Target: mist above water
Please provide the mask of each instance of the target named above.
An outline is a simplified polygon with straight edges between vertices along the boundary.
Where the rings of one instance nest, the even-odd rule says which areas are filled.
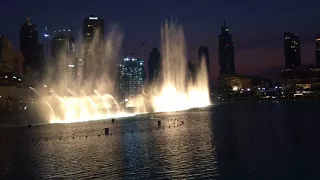
[[[81,51],[80,56],[85,58],[75,58],[66,51],[67,47],[60,48],[64,51],[58,52],[57,58],[52,60],[53,62],[48,64],[47,69],[47,73],[41,86],[36,88],[41,90],[36,92],[41,96],[41,111],[48,116],[44,119],[49,119],[49,123],[60,123],[75,122],[109,118],[116,117],[129,116],[134,115],[125,112],[119,105],[116,99],[116,90],[118,61],[122,56],[119,54],[123,37],[121,32],[117,28],[110,30],[105,42],[102,41],[100,34],[96,33],[92,41],[88,43],[84,42],[81,46]],[[68,46],[67,42],[64,46]]]
[[[158,81],[151,87],[153,94],[146,99],[142,92],[127,103],[127,107],[136,107],[135,114],[126,112],[125,106],[120,106],[117,101],[117,94],[116,90],[118,70],[118,63],[122,56],[120,52],[123,36],[119,29],[114,29],[109,32],[105,42],[101,41],[99,34],[95,34],[94,38],[89,44],[83,43],[80,57],[86,57],[75,62],[66,51],[61,51],[55,61],[47,67],[47,73],[41,86],[36,88],[36,92],[40,95],[41,99],[39,109],[44,116],[44,119],[48,119],[50,123],[67,123],[127,116],[131,116],[138,113],[146,113],[148,108],[145,106],[151,105],[154,111],[159,112],[165,112],[182,110],[210,105],[208,82],[208,76],[206,70],[206,61],[202,59],[200,68],[194,78],[190,78],[187,70],[186,49],[186,44],[182,26],[178,22],[170,21],[166,21],[161,28],[161,49],[163,65],[162,75]],[[73,71],[70,65],[75,65],[77,71]]]
[[[165,21],[161,28],[161,45],[163,68],[162,74],[163,78],[163,82],[156,88],[161,90],[153,97],[152,101],[153,107],[156,112],[164,112],[182,110],[189,109],[195,107],[202,107],[210,105],[208,81],[208,77],[205,60],[201,60],[200,68],[195,75],[195,81],[193,82],[188,76],[186,53],[186,45],[185,38],[182,26],[176,21]]]

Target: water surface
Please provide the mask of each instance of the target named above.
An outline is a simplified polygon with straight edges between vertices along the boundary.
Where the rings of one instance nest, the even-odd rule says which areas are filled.
[[[81,123],[44,125],[42,126],[6,128],[0,129],[0,179],[78,179],[94,178],[117,179],[320,179],[319,170],[320,150],[319,141],[320,133],[319,129],[320,125],[318,116],[320,107],[320,102],[312,101],[272,101],[268,102],[232,103],[184,112],[165,114],[147,115],[118,120],[113,124],[109,120]],[[103,132],[106,127],[110,128],[111,136],[105,136]],[[161,128],[156,124],[161,119]]]

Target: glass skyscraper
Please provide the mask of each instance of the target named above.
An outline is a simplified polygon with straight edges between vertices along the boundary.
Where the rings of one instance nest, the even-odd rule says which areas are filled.
[[[136,58],[132,55],[130,55],[130,56],[123,59],[119,64],[119,76],[120,74],[119,83],[119,89],[120,93],[119,95],[121,99],[120,101],[123,101],[130,98],[131,97],[135,97],[138,95],[142,94],[142,91],[144,87],[145,74],[144,71],[144,61],[140,59]]]

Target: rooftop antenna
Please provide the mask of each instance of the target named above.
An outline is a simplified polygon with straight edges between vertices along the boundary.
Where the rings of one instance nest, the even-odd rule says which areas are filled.
[[[226,21],[224,19],[224,28],[226,25]]]

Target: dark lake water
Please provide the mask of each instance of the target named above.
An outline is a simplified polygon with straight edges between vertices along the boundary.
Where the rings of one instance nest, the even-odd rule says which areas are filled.
[[[147,115],[118,120],[114,124],[108,120],[82,123],[35,126],[31,128],[21,127],[0,129],[0,179],[85,179],[89,178],[108,179],[238,179],[320,179],[320,117],[320,102],[312,101],[270,101],[268,102],[260,102],[232,103],[178,113],[164,114],[156,114],[155,119],[149,119],[155,115]],[[105,127],[110,127],[111,136],[104,136]],[[156,123],[161,119],[161,129]]]

